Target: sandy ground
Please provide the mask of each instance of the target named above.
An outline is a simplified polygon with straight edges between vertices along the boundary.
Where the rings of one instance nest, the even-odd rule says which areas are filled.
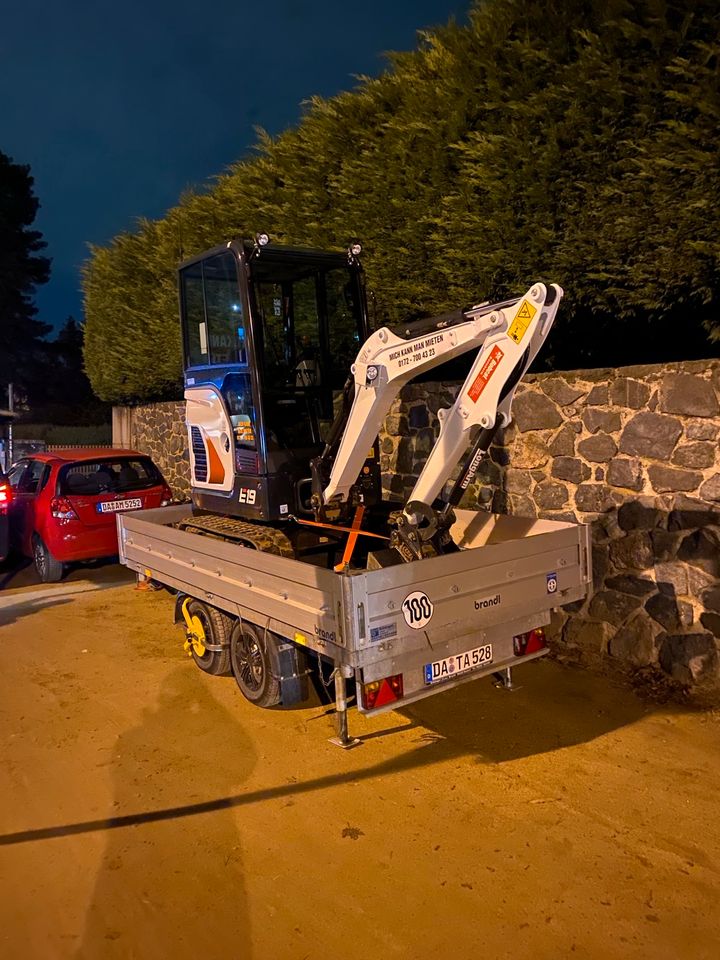
[[[231,678],[205,677],[183,653],[168,594],[135,592],[125,570],[112,565],[78,572],[59,587],[39,587],[29,572],[13,579],[0,571],[0,720],[0,956],[5,960],[140,958],[144,960],[370,958],[643,958],[685,960],[720,957],[720,763],[720,723],[715,715],[641,702],[630,692],[601,678],[544,661],[515,672],[521,689],[508,695],[485,679],[369,722],[351,713],[351,731],[364,738],[362,746],[346,753],[328,743],[334,719],[318,702],[300,709],[263,711],[244,702]]]

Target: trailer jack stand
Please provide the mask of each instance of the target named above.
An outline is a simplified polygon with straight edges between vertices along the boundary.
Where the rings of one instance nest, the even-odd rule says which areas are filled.
[[[517,689],[513,686],[512,675],[512,668],[507,668],[493,673],[492,676],[495,687],[501,689],[511,692]]]
[[[329,742],[344,749],[350,749],[361,744],[359,739],[349,736],[348,731],[346,680],[341,667],[337,667],[334,672],[336,699],[336,726],[337,736],[330,738]]]

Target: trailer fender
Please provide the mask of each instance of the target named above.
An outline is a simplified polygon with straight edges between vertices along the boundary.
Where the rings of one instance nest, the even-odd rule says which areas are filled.
[[[280,684],[281,702],[283,706],[291,706],[305,701],[309,696],[308,683],[309,666],[306,653],[297,646],[269,631],[264,631],[263,638],[272,667],[273,674]]]

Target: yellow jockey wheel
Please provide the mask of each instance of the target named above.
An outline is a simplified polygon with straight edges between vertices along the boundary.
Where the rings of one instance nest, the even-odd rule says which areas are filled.
[[[186,637],[184,649],[200,669],[211,675],[227,674],[230,670],[230,636],[233,624],[232,619],[214,607],[192,598],[188,598],[183,601],[182,608]]]

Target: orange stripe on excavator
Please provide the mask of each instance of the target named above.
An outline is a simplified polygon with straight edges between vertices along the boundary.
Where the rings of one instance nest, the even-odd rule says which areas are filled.
[[[211,439],[206,437],[207,443],[209,470],[209,475],[208,482],[213,483],[222,483],[225,478],[225,470],[219,455]]]

